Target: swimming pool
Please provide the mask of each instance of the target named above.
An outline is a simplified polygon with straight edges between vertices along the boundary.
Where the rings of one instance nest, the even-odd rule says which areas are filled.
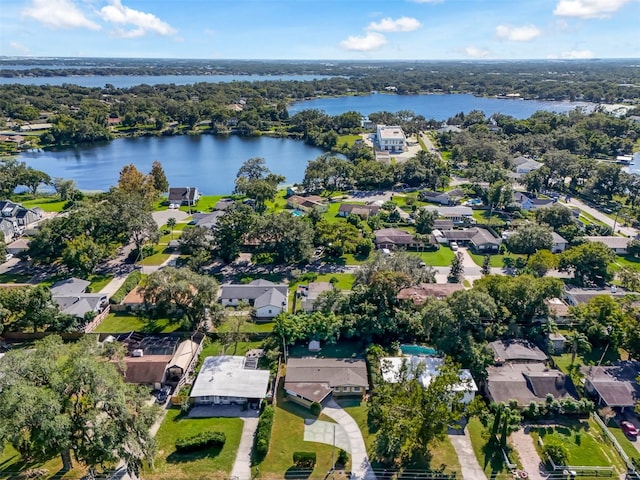
[[[299,210],[293,210],[292,213],[293,216],[300,217],[304,215],[304,212],[303,212]]]
[[[419,345],[410,345],[400,345],[400,349],[403,355],[417,355],[434,356],[437,354],[436,350],[430,347]]]

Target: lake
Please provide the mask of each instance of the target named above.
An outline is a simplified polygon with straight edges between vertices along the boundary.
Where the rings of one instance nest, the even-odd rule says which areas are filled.
[[[23,85],[46,85],[59,86],[65,84],[71,84],[93,88],[103,88],[106,84],[110,84],[117,88],[126,88],[142,84],[154,85],[164,84],[188,85],[202,82],[217,83],[225,83],[237,81],[309,81],[332,77],[320,75],[158,75],[154,76],[134,75],[97,75],[95,76],[62,76],[40,77],[0,77],[0,85],[18,84]]]
[[[368,115],[374,112],[388,111],[393,113],[403,110],[408,110],[424,116],[427,119],[445,120],[460,112],[468,113],[472,110],[481,110],[488,116],[498,112],[521,119],[530,117],[534,112],[541,110],[559,112],[567,112],[578,107],[592,110],[595,105],[584,102],[567,102],[477,97],[470,94],[440,94],[418,95],[373,94],[364,96],[353,96],[334,98],[321,98],[293,103],[287,107],[291,115],[308,108],[322,110],[329,115],[334,116],[350,111],[356,111],[364,115]]]
[[[286,176],[286,183],[302,182],[307,162],[321,155],[323,150],[308,145],[301,141],[280,138],[200,135],[196,136],[183,136],[161,137],[120,138],[108,143],[64,149],[22,153],[18,159],[54,177],[72,178],[76,181],[80,189],[105,191],[117,183],[121,167],[132,163],[143,172],[148,173],[154,160],[161,161],[171,186],[195,186],[206,195],[227,194],[233,190],[236,173],[244,161],[252,157],[263,157],[271,171]]]

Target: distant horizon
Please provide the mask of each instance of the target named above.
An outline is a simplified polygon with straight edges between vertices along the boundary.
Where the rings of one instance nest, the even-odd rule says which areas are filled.
[[[589,59],[636,58],[638,54],[637,38],[640,0],[542,0],[515,2],[501,0],[369,0],[365,2],[344,0],[242,0],[211,2],[184,0],[179,3],[153,0],[3,0],[0,15],[0,56],[99,58],[243,59],[358,60],[488,60]]]

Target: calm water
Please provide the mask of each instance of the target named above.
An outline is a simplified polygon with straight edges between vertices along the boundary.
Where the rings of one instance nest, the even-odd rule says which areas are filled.
[[[330,76],[312,75],[189,75],[127,76],[116,76],[101,75],[97,76],[26,77],[9,78],[0,77],[0,85],[14,84],[29,85],[47,85],[59,86],[65,84],[73,84],[85,87],[103,87],[108,83],[117,88],[126,88],[142,84],[154,85],[163,84],[187,85],[201,82],[218,83],[226,83],[236,81],[308,81],[325,78],[331,78]]]
[[[209,135],[191,136],[184,135],[169,137],[120,138],[105,144],[81,147],[56,151],[30,152],[23,153],[19,158],[35,168],[46,172],[53,177],[73,178],[82,190],[107,190],[117,182],[121,167],[133,163],[140,170],[146,173],[150,171],[152,162],[158,159],[162,164],[170,184],[174,186],[196,186],[205,194],[226,194],[233,190],[236,173],[244,161],[252,157],[264,157],[268,167],[275,173],[285,175],[287,183],[301,182],[307,163],[324,152],[299,141],[264,137],[248,138],[235,136],[223,137]]]
[[[356,111],[364,115],[368,115],[374,112],[388,111],[393,113],[403,110],[408,110],[424,116],[427,119],[445,120],[460,112],[468,113],[472,110],[481,110],[488,116],[497,113],[510,115],[516,118],[529,118],[535,111],[542,110],[560,112],[567,112],[578,107],[588,109],[592,109],[594,105],[583,102],[562,102],[489,98],[477,97],[469,94],[411,95],[374,94],[376,95],[342,97],[338,98],[322,98],[294,103],[288,107],[289,113],[293,114],[306,109],[316,109],[325,111],[329,115],[334,116],[350,111]]]

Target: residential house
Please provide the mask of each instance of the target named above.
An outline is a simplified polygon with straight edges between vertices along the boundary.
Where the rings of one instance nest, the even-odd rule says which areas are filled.
[[[626,296],[629,292],[616,286],[608,288],[565,288],[565,301],[571,306],[575,306],[587,303],[594,297],[604,295],[619,298]]]
[[[500,403],[509,403],[515,400],[520,407],[524,407],[532,403],[544,403],[550,394],[554,399],[571,398],[577,398],[577,394],[571,378],[558,370],[549,368],[543,363],[534,363],[518,364],[510,363],[499,366],[488,366],[487,371],[487,378],[484,383],[484,391],[491,402]]]
[[[17,234],[15,225],[12,221],[5,218],[0,218],[0,234],[4,237],[3,240],[5,243],[10,243]]]
[[[419,199],[423,201],[429,202],[436,203],[449,206],[458,204],[462,198],[466,195],[464,191],[460,189],[454,189],[446,192],[428,191],[421,191],[419,194]]]
[[[443,284],[433,283],[421,283],[421,284],[403,289],[399,291],[396,298],[399,300],[406,300],[411,301],[416,305],[423,305],[427,298],[433,298],[440,299],[448,297],[457,291],[464,290],[464,286],[462,284],[452,283]]]
[[[434,224],[433,228],[441,231],[446,230],[450,230],[454,229],[454,223],[452,220],[446,219],[436,219],[435,221],[434,219]]]
[[[287,204],[286,204],[288,208],[301,210],[305,212],[308,212],[312,210],[317,210],[321,212],[326,212],[328,208],[326,199],[322,197],[313,195],[305,196],[293,195],[287,199]]]
[[[565,336],[560,333],[556,332],[548,333],[548,350],[551,354],[558,355],[564,353],[565,344],[567,340]]]
[[[455,242],[463,246],[468,246],[477,253],[498,253],[501,243],[501,239],[494,236],[491,232],[486,229],[477,227],[461,230],[446,230],[438,233],[436,237],[439,241],[444,238],[445,242],[441,243],[448,243]]]
[[[630,239],[626,237],[616,236],[585,236],[584,239],[590,242],[599,242],[604,244],[612,250],[618,255],[623,255],[627,254],[627,247]]]
[[[253,404],[257,408],[267,395],[271,373],[267,370],[258,370],[253,365],[249,367],[246,357],[223,355],[206,357],[190,392],[190,398],[196,406],[200,405],[227,405],[231,404],[244,405]]]
[[[222,211],[227,210],[235,206],[236,202],[235,200],[228,198],[222,198],[216,204],[215,203],[214,210],[218,211]]]
[[[6,252],[13,255],[18,255],[26,251],[28,247],[30,240],[25,238],[20,238],[7,245],[6,246]]]
[[[513,160],[515,166],[514,169],[516,173],[521,174],[526,174],[532,171],[534,171],[542,167],[543,164],[525,156],[519,156]]]
[[[285,284],[278,284],[265,280],[255,280],[250,283],[245,285],[241,284],[226,284],[222,285],[220,299],[224,306],[236,306],[242,303],[253,305],[256,311],[256,318],[273,318],[283,311],[286,311],[287,307],[288,286]]]
[[[580,368],[584,378],[585,391],[594,398],[599,406],[606,406],[623,410],[628,408],[632,410],[640,398],[640,386],[637,380],[640,370],[640,362],[634,361],[622,361],[613,365],[605,366],[584,366]]]
[[[26,228],[31,226],[38,222],[44,215],[44,211],[39,207],[31,208],[27,208],[18,203],[13,202],[8,200],[0,201],[0,229],[5,237],[5,242],[9,242],[15,237],[23,234]]]
[[[440,217],[452,221],[457,225],[465,223],[465,222],[474,223],[473,216],[473,210],[467,206],[423,206],[424,210],[436,212]]]
[[[378,125],[376,131],[376,144],[379,150],[386,151],[393,153],[401,153],[407,150],[407,143],[405,134],[400,126],[394,126]]]
[[[144,300],[144,292],[143,287],[137,286],[126,295],[120,304],[128,311],[138,311],[144,309],[145,305]]]
[[[380,210],[380,206],[378,205],[350,204],[348,203],[342,203],[339,208],[338,215],[342,217],[346,217],[351,214],[356,215],[363,219],[365,219],[370,216],[377,215]]]
[[[195,206],[197,203],[201,195],[196,187],[174,187],[169,189],[168,196],[168,200],[170,204],[186,205]]]
[[[287,361],[284,387],[289,399],[308,408],[314,402],[321,403],[331,396],[338,397],[352,396],[361,397],[365,394],[369,387],[367,367],[364,359],[346,358],[333,359],[327,358],[291,358]]]
[[[311,282],[307,285],[300,285],[297,289],[297,298],[298,298],[302,309],[306,312],[310,312],[314,311],[314,304],[320,295],[325,292],[333,290],[333,285],[329,282]]]
[[[413,235],[403,230],[392,228],[387,228],[383,229],[377,230],[374,233],[374,241],[376,248],[381,249],[412,248],[416,248],[418,245]]]
[[[513,192],[513,202],[518,204],[522,210],[529,211],[534,210],[552,205],[554,203],[554,199],[546,199],[538,198],[533,194],[522,192]]]
[[[452,125],[447,125],[445,122],[437,131],[438,134],[447,133],[459,133],[463,131],[463,129],[458,126]]]
[[[546,299],[544,302],[547,306],[550,316],[555,319],[556,323],[567,323],[571,318],[570,310],[568,304],[561,299],[553,297],[555,298]]]
[[[534,344],[528,340],[522,339],[510,339],[508,340],[497,340],[489,344],[494,352],[494,357],[496,364],[510,363],[513,364],[536,363],[541,363],[547,361],[547,355]]]
[[[56,302],[63,313],[74,316],[79,319],[84,320],[87,314],[92,312],[96,314],[102,313],[108,306],[108,298],[106,294],[98,293],[86,293],[86,290],[91,283],[88,281],[73,277],[55,283],[51,288],[52,300]]]
[[[398,383],[401,379],[401,372],[406,369],[407,378],[412,379],[416,372],[420,372],[418,380],[424,389],[428,388],[434,378],[438,375],[440,370],[444,364],[444,358],[425,356],[403,356],[401,357],[385,357],[381,359],[381,369],[383,380],[389,383]],[[476,384],[471,375],[470,370],[462,369],[459,374],[460,383],[453,386],[451,390],[455,393],[462,392],[461,403],[468,404],[473,400],[478,389]]]
[[[553,244],[551,250],[552,253],[561,253],[566,249],[569,242],[560,235],[554,231],[551,231]]]
[[[215,210],[209,213],[204,213],[198,212],[193,214],[193,219],[191,223],[196,226],[203,228],[212,229],[216,226],[219,218],[224,215],[225,212],[221,210]]]

